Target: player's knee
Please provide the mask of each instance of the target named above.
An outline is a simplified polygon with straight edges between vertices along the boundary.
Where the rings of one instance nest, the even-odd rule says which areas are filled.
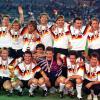
[[[44,78],[40,78],[38,81],[38,84],[41,85],[45,83],[45,82]]]
[[[23,85],[22,81],[19,80],[18,85],[21,87],[23,87]]]
[[[65,84],[65,87],[69,89],[74,86],[73,85],[71,82],[69,82]]]
[[[79,84],[83,83],[82,82],[82,80],[83,79],[80,78],[76,79],[76,83]]]
[[[38,84],[38,80],[34,78],[30,79],[28,82],[28,86],[30,86],[32,84],[37,85]]]
[[[60,76],[58,80],[59,83],[64,83],[65,81],[65,77],[61,76]]]
[[[34,78],[33,80],[32,78],[32,84],[38,85],[36,84],[38,84],[38,80]]]
[[[3,83],[3,88],[6,90],[10,90],[12,87],[11,82],[8,80]]]

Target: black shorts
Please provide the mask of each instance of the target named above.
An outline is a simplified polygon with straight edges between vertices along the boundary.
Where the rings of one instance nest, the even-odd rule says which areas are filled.
[[[38,79],[43,77],[42,76],[40,72],[37,72],[34,77],[34,78]]]
[[[50,81],[51,85],[51,86],[55,86],[55,82],[57,78],[55,75],[55,72],[46,73],[45,71],[46,74]],[[38,79],[43,77],[40,72],[38,73],[36,73],[34,77],[34,78]]]
[[[51,84],[51,87],[55,86],[55,82],[57,78],[56,75],[56,73],[55,72],[51,72],[46,75],[50,78],[49,79]]]
[[[67,69],[68,70],[66,66],[64,66],[63,65],[62,70],[61,76],[65,76],[63,77],[67,78],[67,71],[68,73]]]
[[[6,77],[1,77],[0,75],[0,87],[2,87],[4,82],[7,80],[10,80],[10,78]]]
[[[28,81],[26,80],[21,80],[21,81],[23,84],[23,88],[29,88],[28,83]]]
[[[90,57],[90,55],[94,52],[97,52],[99,55],[100,57],[100,49],[89,49],[88,53]],[[99,57],[99,59],[100,59],[100,58]]]
[[[81,57],[83,52],[85,51],[83,50],[78,51],[72,50],[68,53],[70,53],[72,51],[76,52],[77,57]]]
[[[86,79],[84,79],[83,84],[84,88],[88,83],[93,82]]]
[[[22,49],[16,51],[15,49],[9,48],[9,56],[13,58],[23,57],[23,53]]]
[[[93,90],[95,95],[98,95],[100,92],[100,84],[96,84],[92,85],[89,89],[85,86],[89,83],[93,81],[90,81],[86,79],[83,81],[83,91],[88,94],[89,94],[92,92],[89,90]]]
[[[58,73],[57,76],[58,77],[62,76],[66,78],[67,78],[67,67],[65,66],[63,66],[61,70],[62,71]]]
[[[57,53],[64,54],[66,56],[68,56],[69,52],[68,54],[68,49],[56,48],[54,48],[54,59],[56,59]]]
[[[69,81],[73,84],[73,88],[76,89],[76,79],[70,79]]]

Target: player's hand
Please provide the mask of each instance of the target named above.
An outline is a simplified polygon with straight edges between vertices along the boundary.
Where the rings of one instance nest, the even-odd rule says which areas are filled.
[[[65,79],[65,83],[66,83],[70,80],[69,79],[70,78]]]
[[[58,58],[57,63],[60,67],[62,64],[63,64],[61,60],[59,59]]]
[[[57,26],[57,24],[54,24],[51,28],[52,31],[56,31],[55,30]]]
[[[48,82],[49,80],[49,78],[48,77],[44,77],[45,81]]]
[[[91,82],[87,84],[86,86],[88,89],[94,84],[92,82]]]
[[[23,10],[21,5],[18,6],[18,11],[20,15],[23,15]]]

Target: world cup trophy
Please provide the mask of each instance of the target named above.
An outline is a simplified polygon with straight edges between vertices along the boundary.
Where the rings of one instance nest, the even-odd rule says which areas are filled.
[[[8,90],[6,91],[16,88],[18,86],[22,86],[23,84],[22,83],[17,77],[14,73],[15,67],[11,65],[7,67],[9,68],[8,69],[10,73],[9,78],[10,76],[10,80],[5,81],[3,84],[4,89]]]

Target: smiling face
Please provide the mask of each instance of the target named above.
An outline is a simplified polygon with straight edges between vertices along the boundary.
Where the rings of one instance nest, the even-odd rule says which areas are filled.
[[[16,22],[14,23],[13,23],[12,27],[14,31],[19,31],[20,27],[20,24]]]
[[[7,60],[8,58],[9,53],[8,50],[2,50],[1,55],[1,56],[3,60]]]
[[[56,22],[57,26],[62,28],[64,25],[64,18],[62,17],[60,18],[58,18]]]
[[[75,64],[76,62],[76,56],[74,55],[70,55],[69,59],[70,59],[71,64]]]
[[[98,59],[95,57],[91,57],[90,62],[90,63],[92,67],[96,67],[98,63]]]
[[[46,51],[46,56],[47,60],[52,60],[53,59],[53,55],[54,55],[52,51]]]
[[[40,18],[40,24],[44,24],[43,25],[47,24],[48,20],[48,16],[46,15],[41,15]]]
[[[96,20],[92,20],[91,23],[92,28],[95,30],[97,30],[99,27],[99,22]]]
[[[36,21],[29,21],[28,26],[27,24],[28,31],[30,34],[34,32],[36,29],[37,31],[37,25]]]
[[[36,52],[39,54],[43,54],[44,51],[43,48],[39,47],[36,49]]]
[[[31,23],[30,25],[29,23],[28,28],[29,33],[32,33],[35,29],[35,28]]]
[[[25,64],[30,64],[32,61],[32,55],[27,53],[25,54],[24,55],[24,60]]]
[[[80,29],[81,28],[83,23],[82,20],[76,20],[74,23],[74,27],[78,29]]]
[[[4,18],[3,16],[2,25],[8,27],[9,23],[9,17],[5,16]]]

